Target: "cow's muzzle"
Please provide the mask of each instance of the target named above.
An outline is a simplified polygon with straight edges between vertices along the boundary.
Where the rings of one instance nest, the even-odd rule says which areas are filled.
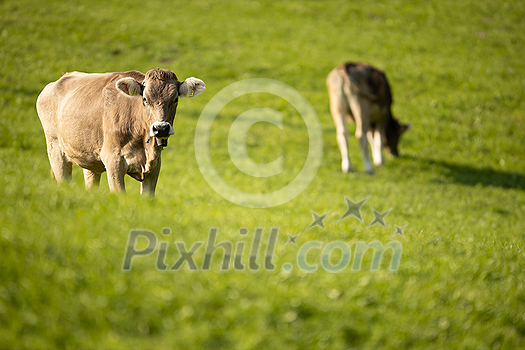
[[[174,134],[174,130],[170,123],[166,122],[156,122],[151,125],[147,140],[147,144],[152,137],[156,138],[155,139],[156,146],[160,146],[167,147],[167,140],[170,136]]]
[[[170,123],[166,122],[156,122],[151,125],[150,130],[149,136],[151,137],[155,137],[161,139],[166,139],[170,136],[174,134],[174,131]]]

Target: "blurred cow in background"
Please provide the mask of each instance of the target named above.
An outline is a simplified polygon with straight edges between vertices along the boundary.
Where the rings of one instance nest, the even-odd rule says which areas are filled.
[[[368,64],[360,63],[345,63],[332,70],[327,77],[327,84],[330,100],[330,110],[336,127],[337,141],[342,157],[342,172],[354,171],[348,153],[348,134],[346,124],[347,120],[353,120],[356,124],[356,137],[359,141],[364,160],[364,167],[366,172],[372,174],[374,170],[370,157],[367,142],[371,145],[374,164],[378,166],[383,164],[382,146],[385,145],[392,155],[397,156],[399,155],[397,146],[401,135],[408,129],[409,124],[401,124],[392,116],[391,109],[392,99],[390,87],[384,73]]]

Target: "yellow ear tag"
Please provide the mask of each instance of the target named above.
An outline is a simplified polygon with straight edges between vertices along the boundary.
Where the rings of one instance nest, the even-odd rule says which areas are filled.
[[[194,95],[194,90],[191,90],[191,93],[187,96],[189,97],[193,97]]]

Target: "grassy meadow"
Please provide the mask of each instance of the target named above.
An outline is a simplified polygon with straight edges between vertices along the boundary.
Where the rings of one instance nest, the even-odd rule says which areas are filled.
[[[525,347],[525,3],[521,1],[470,0],[392,1],[123,1],[0,0],[0,247],[0,348],[11,349],[429,349],[516,349]],[[111,194],[104,173],[100,187],[86,192],[80,168],[74,166],[72,182],[58,185],[51,180],[44,135],[35,107],[36,98],[45,85],[69,71],[102,72],[151,69],[159,67],[172,69],[181,80],[193,75],[205,81],[207,89],[201,96],[180,101],[173,135],[165,152],[155,200],[139,195],[139,183],[128,177],[126,194]],[[312,104],[323,128],[323,159],[316,176],[304,191],[286,204],[264,209],[247,208],[229,202],[214,191],[202,176],[195,157],[194,136],[200,114],[212,97],[232,83],[249,78],[270,78],[290,85]],[[245,192],[266,193],[285,187],[305,165],[309,139],[303,119],[287,101],[270,94],[245,95],[229,103],[217,116],[210,135],[210,152],[214,165],[225,180]],[[400,142],[401,158],[386,157],[386,164],[372,176],[363,173],[363,162],[355,137],[350,137],[350,155],[357,172],[343,175],[324,79],[330,70],[344,61],[366,61],[385,71],[393,90],[395,116],[412,125]],[[387,251],[378,272],[370,272],[372,253],[366,252],[360,272],[349,267],[333,273],[322,268],[321,249],[310,249],[306,260],[319,268],[311,274],[298,268],[297,257],[302,245],[312,241],[345,243],[354,251],[358,241],[401,242],[402,256],[398,272],[388,271],[391,253]],[[257,163],[267,163],[283,156],[283,174],[265,178],[254,178],[237,170],[228,154],[228,132],[237,115],[254,108],[270,108],[283,113],[283,129],[269,123],[254,123],[247,136],[248,155]],[[187,261],[178,271],[158,271],[160,245],[167,246],[164,262],[170,267],[181,257],[174,242],[184,242],[188,251],[195,242],[206,242],[213,227],[218,228],[217,243],[229,241],[235,248],[245,243],[244,271],[220,271],[223,249],[217,249],[209,271],[201,271],[204,246],[193,255],[200,271],[190,271]],[[135,258],[130,272],[121,271],[131,229],[144,229],[155,233],[159,243],[153,254]],[[263,228],[259,271],[248,269],[248,253],[257,228]],[[280,228],[273,258],[274,270],[264,269],[263,255],[272,226]],[[361,209],[363,222],[352,216],[339,220],[347,208],[344,195],[355,202],[370,196]],[[384,219],[387,228],[373,224],[373,210],[390,212]],[[313,220],[311,211],[326,215],[324,226],[307,229]],[[334,266],[344,257],[336,248],[328,261]],[[146,249],[147,241],[142,236],[135,249]],[[404,227],[402,235],[393,235],[397,227]],[[287,235],[298,235],[294,245]]]

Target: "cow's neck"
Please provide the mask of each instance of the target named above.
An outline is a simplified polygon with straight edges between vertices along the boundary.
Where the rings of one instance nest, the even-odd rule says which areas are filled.
[[[144,139],[144,145],[146,156],[146,163],[144,167],[144,172],[149,173],[156,165],[161,154],[163,147],[157,147],[156,144],[155,138],[149,138],[149,141],[147,135]]]

